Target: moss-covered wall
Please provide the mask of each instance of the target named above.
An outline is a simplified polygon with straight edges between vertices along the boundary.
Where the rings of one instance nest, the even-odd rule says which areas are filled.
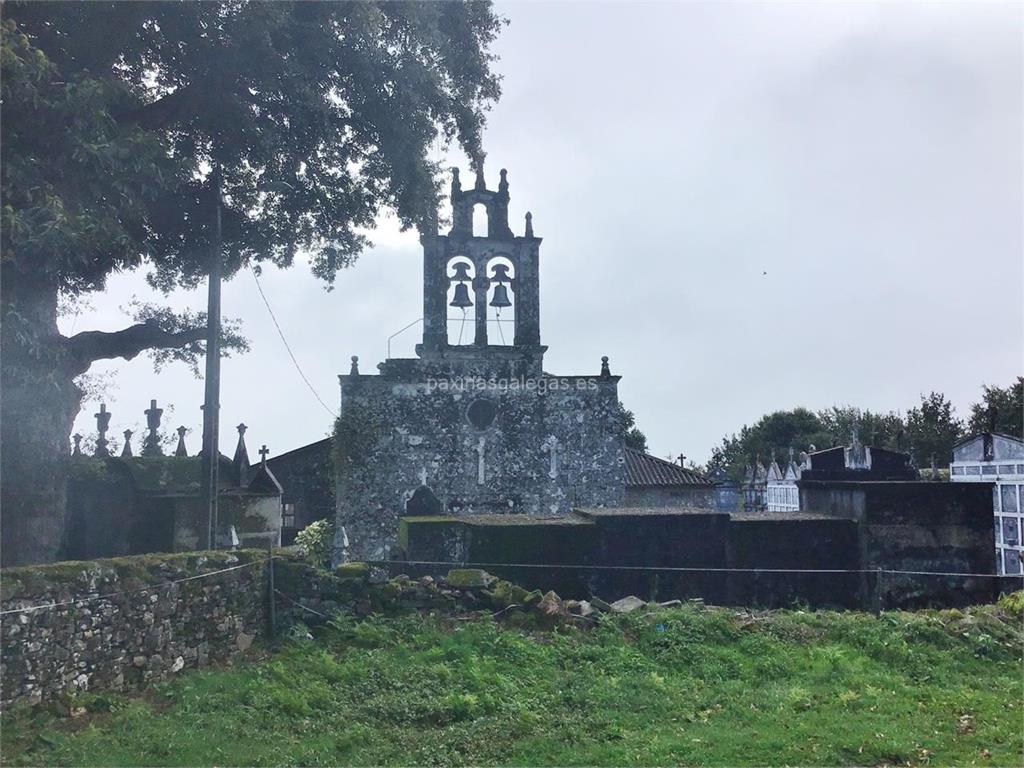
[[[2,635],[2,705],[18,701],[36,703],[70,693],[108,689],[121,690],[228,658],[249,648],[255,638],[266,632],[267,600],[264,552],[242,550],[234,552],[200,552],[183,554],[147,555],[16,568],[0,571],[0,631]],[[227,569],[234,569],[201,578],[189,578]]]

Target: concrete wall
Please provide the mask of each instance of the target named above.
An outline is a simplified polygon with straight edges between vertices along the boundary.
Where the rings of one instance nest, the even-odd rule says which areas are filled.
[[[672,487],[627,487],[623,498],[622,507],[688,507],[701,509],[716,510],[720,509],[718,490],[714,486]]]
[[[801,481],[801,508],[833,517],[850,519],[858,524],[859,555],[862,568],[951,573],[994,574],[994,534],[992,522],[992,491],[989,483],[879,482],[834,481],[828,482]],[[986,577],[974,578],[883,574],[881,587],[886,604],[913,606],[930,604],[955,605],[986,600],[991,597],[994,579]]]

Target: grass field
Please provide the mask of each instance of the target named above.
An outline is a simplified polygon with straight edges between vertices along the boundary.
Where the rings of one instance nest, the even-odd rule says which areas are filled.
[[[869,614],[787,611],[759,614],[686,606],[654,613],[602,618],[592,630],[528,631],[499,626],[489,619],[374,618],[358,623],[338,619],[312,640],[285,641],[265,658],[224,669],[187,674],[141,697],[91,695],[76,703],[89,711],[76,719],[40,712],[16,711],[2,715],[2,755],[7,765],[669,765],[1022,765],[1024,672],[1021,623],[993,606],[964,611]]]

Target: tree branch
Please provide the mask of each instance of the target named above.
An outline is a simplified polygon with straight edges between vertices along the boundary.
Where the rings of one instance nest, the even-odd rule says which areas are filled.
[[[114,114],[115,119],[121,123],[136,123],[141,127],[147,130],[161,129],[172,125],[191,115],[195,110],[188,107],[195,99],[198,89],[193,83],[178,88],[174,91],[152,102],[133,109],[119,111]]]
[[[81,371],[86,371],[93,361],[118,357],[130,360],[145,350],[154,349],[180,348],[204,338],[206,330],[203,326],[175,332],[165,331],[153,322],[144,322],[116,332],[87,331],[76,334],[67,339],[68,348],[71,356]]]

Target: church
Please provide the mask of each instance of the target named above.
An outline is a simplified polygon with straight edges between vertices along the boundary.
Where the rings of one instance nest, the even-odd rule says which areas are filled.
[[[463,190],[456,170],[451,185],[452,225],[449,233],[423,232],[423,336],[415,358],[385,360],[373,376],[361,373],[355,360],[350,374],[340,376],[341,413],[335,438],[338,449],[336,559],[389,559],[395,545],[399,517],[427,515],[477,516],[513,513],[540,516],[567,515],[573,507],[615,505],[623,498],[625,468],[622,413],[617,394],[618,377],[611,375],[606,359],[590,373],[556,376],[545,372],[540,327],[539,284],[541,238],[534,234],[531,214],[526,214],[523,234],[513,234],[508,221],[509,187],[506,171],[502,169],[497,190],[487,190],[483,173],[478,171],[473,189]],[[486,231],[473,232],[474,207],[486,213]],[[460,332],[449,337],[450,319]]]
[[[713,484],[696,473],[624,447],[623,410],[618,397],[618,376],[612,375],[607,357],[595,362],[594,371],[557,375],[545,371],[539,299],[540,239],[534,232],[531,213],[526,213],[521,235],[513,232],[509,223],[509,182],[504,168],[496,190],[488,189],[481,169],[471,189],[462,189],[458,170],[454,168],[450,193],[453,218],[449,232],[423,231],[423,334],[414,358],[384,360],[373,375],[360,371],[358,358],[340,380],[340,415],[333,438],[334,499],[327,499],[325,476],[308,471],[315,462],[325,467],[332,440],[325,440],[271,460],[270,465],[285,486],[285,513],[296,507],[294,529],[326,515],[329,503],[336,518],[335,560],[386,560],[396,556],[400,517],[448,516],[481,518],[508,514],[544,518],[567,517],[573,509],[620,506],[633,496],[652,506],[674,504],[688,497],[708,504]],[[474,208],[486,215],[486,227],[474,226]]]

